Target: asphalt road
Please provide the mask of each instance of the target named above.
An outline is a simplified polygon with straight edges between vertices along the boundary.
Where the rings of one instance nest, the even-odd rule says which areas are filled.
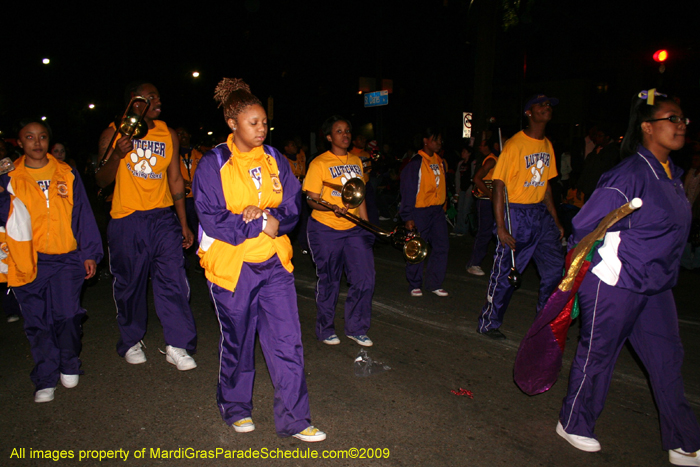
[[[198,369],[180,373],[157,351],[164,348],[161,326],[152,310],[145,342],[148,361],[141,365],[129,365],[114,352],[118,334],[109,275],[104,270],[99,281],[86,290],[83,304],[90,316],[84,327],[82,360],[85,373],[76,389],[57,388],[54,402],[35,404],[29,373],[33,365],[21,324],[0,322],[0,466],[61,465],[176,465],[199,466],[238,465],[321,466],[665,466],[668,454],[661,449],[657,412],[644,373],[629,350],[625,350],[618,361],[607,404],[595,430],[604,450],[594,454],[577,451],[554,433],[578,333],[578,324],[571,327],[561,380],[547,393],[532,397],[523,394],[512,381],[512,369],[518,343],[533,320],[538,279],[533,265],[523,274],[524,287],[515,294],[502,328],[508,340],[491,341],[475,333],[477,314],[483,303],[487,278],[467,275],[463,269],[471,250],[471,237],[452,238],[447,280],[444,286],[452,295],[443,299],[428,293],[419,298],[409,297],[401,253],[384,244],[376,249],[377,280],[370,336],[376,345],[368,349],[369,355],[392,369],[367,377],[354,376],[353,362],[361,347],[343,336],[342,298],[335,321],[342,344],[328,347],[315,339],[314,269],[309,258],[295,250],[295,271],[313,424],[329,434],[326,442],[311,444],[276,437],[272,415],[273,392],[263,356],[258,348],[254,416],[256,431],[238,435],[221,420],[214,398],[218,371],[218,324],[208,299],[204,276],[191,269],[192,306],[199,333]],[[700,380],[697,373],[700,353],[696,335],[700,327],[695,292],[700,274],[683,271],[676,293],[686,357],[684,365],[687,397],[696,411],[700,408]],[[239,452],[245,456],[268,456],[260,459],[226,459]],[[216,458],[184,459],[177,456],[216,454]],[[39,450],[43,456],[75,456],[56,460],[36,458]],[[471,392],[472,397],[452,394],[460,388]],[[117,459],[94,459],[100,451]],[[302,458],[316,453],[318,459]]]

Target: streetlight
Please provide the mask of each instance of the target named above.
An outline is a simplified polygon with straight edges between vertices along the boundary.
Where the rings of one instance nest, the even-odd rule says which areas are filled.
[[[50,62],[49,58],[43,58],[42,61],[43,64],[48,65]]]
[[[192,75],[194,78],[198,78],[200,75],[201,74],[197,71],[194,71],[192,74]]]

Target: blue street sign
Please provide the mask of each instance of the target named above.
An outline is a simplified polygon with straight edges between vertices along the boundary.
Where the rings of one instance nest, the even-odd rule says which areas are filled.
[[[372,107],[379,106],[388,105],[388,90],[383,90],[364,94],[364,107]]]

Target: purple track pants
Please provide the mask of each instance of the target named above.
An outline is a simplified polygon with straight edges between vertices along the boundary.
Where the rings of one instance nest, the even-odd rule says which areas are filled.
[[[307,230],[308,240],[318,279],[316,293],[317,315],[316,332],[317,338],[321,341],[336,333],[334,324],[335,310],[339,295],[342,273],[345,272],[349,287],[345,304],[345,334],[349,336],[366,335],[370,327],[372,300],[375,282],[374,258],[372,248],[375,239],[373,235],[359,226],[346,230],[335,230],[310,217]]]
[[[308,395],[304,371],[304,360],[294,278],[281,264],[276,255],[262,263],[243,263],[236,291],[232,292],[208,281],[211,297],[214,303],[221,330],[219,354],[220,365],[217,400],[223,420],[230,425],[243,418],[250,417],[253,409],[252,397],[255,374],[255,337],[257,333],[275,391],[274,404],[274,417],[277,434],[281,437],[287,437],[302,431],[311,425]]]
[[[182,229],[171,209],[164,208],[147,211],[137,211],[126,217],[111,220],[108,227],[108,235],[111,272],[114,276],[113,291],[121,337],[117,345],[117,353],[123,357],[127,350],[144,338],[147,327],[147,290],[149,275],[152,282],[155,310],[162,324],[165,344],[186,349],[191,355],[196,351],[196,329],[189,303],[189,284],[186,277],[182,244]]]
[[[79,354],[81,350],[82,322],[86,312],[80,305],[80,295],[86,271],[77,250],[66,254],[48,255],[39,253],[37,277],[33,282],[13,289],[24,318],[24,329],[30,344],[31,351],[35,364],[30,376],[37,390],[56,387],[60,373],[71,375],[81,374]]]
[[[567,433],[593,438],[595,424],[603,409],[616,361],[624,343],[629,340],[648,373],[659,414],[663,450],[681,448],[687,452],[694,452],[700,449],[700,428],[692,409],[685,398],[681,369],[684,353],[679,334],[677,313],[671,289],[654,295],[646,295],[607,285],[589,271],[578,292],[581,306],[581,334],[579,344],[572,364],[567,395],[564,400],[559,417],[563,427]]]
[[[442,206],[431,206],[424,208],[416,208],[412,214],[416,228],[420,232],[420,236],[430,244],[430,253],[426,261],[416,264],[406,263],[406,275],[410,290],[421,287],[423,283],[423,274],[424,262],[426,267],[425,290],[432,291],[442,288],[446,273],[449,247],[449,240],[447,224],[445,213]]]
[[[564,265],[565,255],[559,239],[560,233],[553,219],[543,203],[533,204],[516,204],[510,203],[512,234],[516,241],[515,259],[518,272],[522,273],[531,259],[535,262],[539,274],[541,278],[537,308],[537,314],[543,309],[549,297],[561,279]],[[504,315],[514,291],[507,278],[512,266],[511,249],[498,241],[488,285],[486,302],[482,309],[478,322],[478,332],[482,333],[499,328],[502,324]]]

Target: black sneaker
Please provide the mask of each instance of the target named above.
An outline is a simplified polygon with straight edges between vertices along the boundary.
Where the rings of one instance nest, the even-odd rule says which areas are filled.
[[[489,330],[485,332],[480,332],[478,333],[484,336],[495,340],[507,339],[506,338],[506,336],[498,329],[494,328]]]

